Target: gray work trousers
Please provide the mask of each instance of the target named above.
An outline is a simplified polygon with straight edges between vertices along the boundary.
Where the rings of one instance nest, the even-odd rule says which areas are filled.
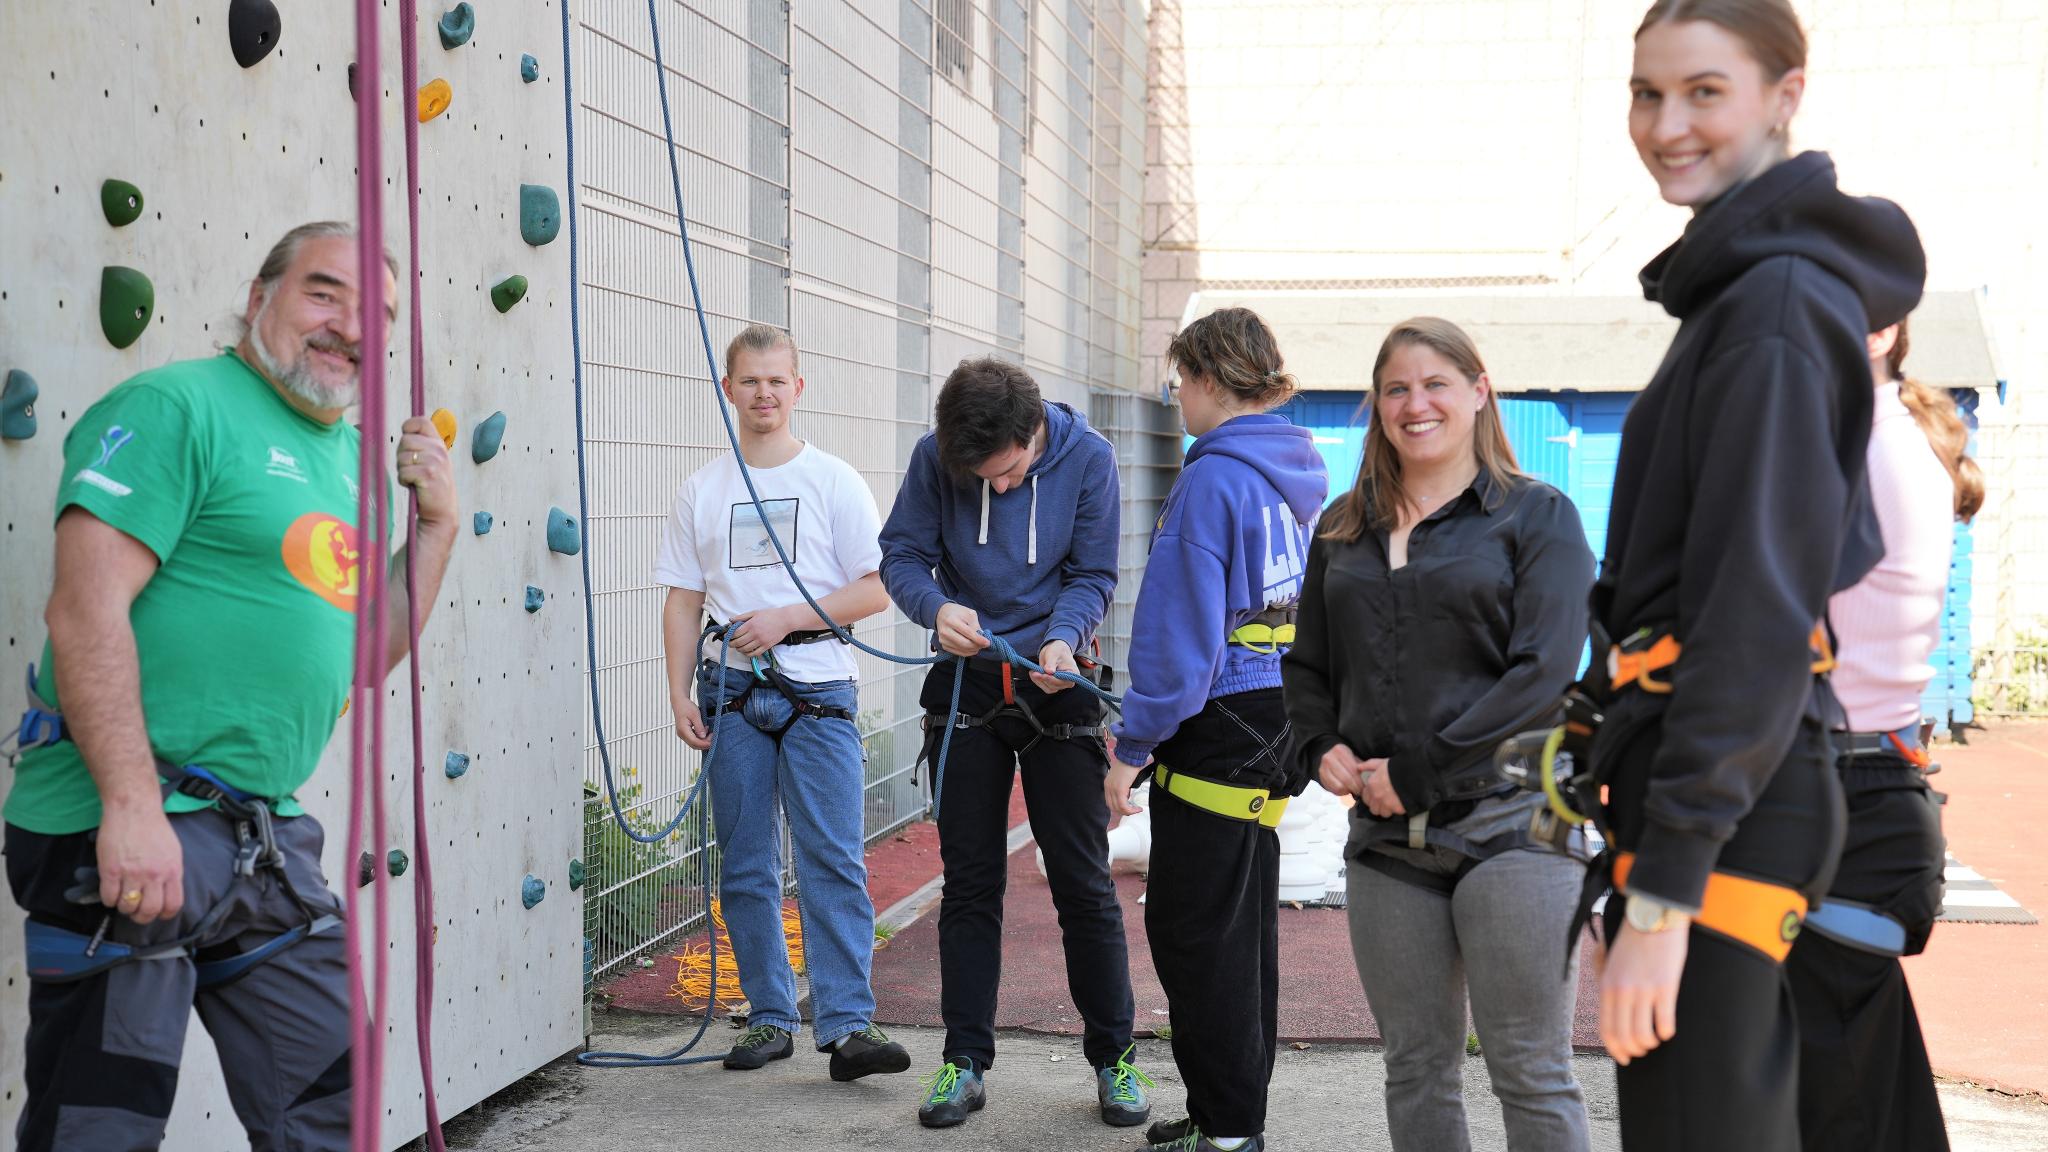
[[[1398,1152],[1468,1152],[1471,1146],[1461,1095],[1468,1005],[1513,1152],[1584,1152],[1589,1146],[1589,1117],[1571,1066],[1571,1035],[1576,993],[1576,948],[1568,955],[1566,941],[1585,870],[1579,860],[1546,850],[1522,847],[1495,857],[1466,873],[1449,897],[1383,874],[1354,859],[1347,868],[1348,910],[1353,952],[1365,993],[1385,1043],[1386,1105],[1392,1147]],[[1517,793],[1481,801],[1469,815],[1444,827],[1473,841],[1486,840],[1526,824],[1543,797]],[[1446,849],[1400,846],[1381,850],[1416,868],[1446,876],[1455,874],[1464,860]]]
[[[190,956],[126,963],[73,982],[31,981],[25,1069],[27,1096],[16,1134],[20,1152],[149,1152],[160,1147],[172,1106],[188,1022],[195,1007],[219,1052],[230,1099],[255,1152],[346,1152],[349,1145],[350,1100],[347,969],[342,931],[335,929],[293,944],[232,982],[201,989]],[[216,810],[169,816],[184,851],[183,909],[175,920],[141,925],[116,915],[106,938],[143,949],[191,935],[212,910],[227,905],[216,929],[198,943],[201,959],[244,952],[308,921],[271,869],[258,868],[254,879],[234,875],[237,838],[234,821]],[[17,902],[34,919],[90,935],[107,911],[103,906],[69,904],[63,894],[96,859],[95,832],[49,836],[8,825],[5,842],[8,879]],[[342,903],[319,872],[323,830],[311,816],[275,819],[275,836],[293,886],[315,913],[341,915]]]

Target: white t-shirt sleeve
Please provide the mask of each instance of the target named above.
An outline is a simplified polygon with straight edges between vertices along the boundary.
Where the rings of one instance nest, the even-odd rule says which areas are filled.
[[[670,517],[665,521],[661,535],[654,572],[656,584],[702,593],[707,585],[698,554],[694,508],[697,497],[698,475],[692,475],[679,489]]]
[[[850,584],[879,569],[881,554],[879,541],[880,521],[878,507],[872,491],[864,478],[851,465],[840,462],[839,475],[832,487],[832,538],[843,584]]]

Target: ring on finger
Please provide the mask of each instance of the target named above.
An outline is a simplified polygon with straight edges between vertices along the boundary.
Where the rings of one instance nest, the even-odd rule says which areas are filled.
[[[140,890],[129,890],[122,895],[120,901],[123,904],[139,904],[142,898],[142,894]]]

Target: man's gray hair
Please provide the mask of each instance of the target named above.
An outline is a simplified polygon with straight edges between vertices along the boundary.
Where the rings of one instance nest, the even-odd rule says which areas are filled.
[[[307,242],[320,239],[335,238],[353,239],[359,234],[355,224],[343,221],[316,221],[297,226],[282,236],[268,252],[254,280],[267,291],[285,274]],[[384,251],[385,264],[394,278],[399,277],[399,263],[387,246]],[[237,341],[247,336],[247,321],[237,315]]]

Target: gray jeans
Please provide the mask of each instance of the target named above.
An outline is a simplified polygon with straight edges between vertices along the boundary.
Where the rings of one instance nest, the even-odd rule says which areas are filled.
[[[1466,1042],[1466,997],[1513,1152],[1584,1152],[1589,1146],[1588,1115],[1571,1067],[1571,1035],[1576,993],[1576,948],[1568,958],[1565,940],[1585,870],[1577,860],[1544,850],[1520,849],[1495,857],[1466,874],[1450,898],[1387,876],[1354,860],[1347,869],[1349,920],[1353,952],[1364,990],[1385,1043],[1387,1116],[1393,1148],[1400,1152],[1467,1152],[1470,1147],[1461,1091]],[[1479,841],[1525,825],[1543,798],[1520,793],[1484,801],[1447,829]],[[1444,849],[1385,849],[1412,866],[1444,874],[1454,873],[1461,859]]]

